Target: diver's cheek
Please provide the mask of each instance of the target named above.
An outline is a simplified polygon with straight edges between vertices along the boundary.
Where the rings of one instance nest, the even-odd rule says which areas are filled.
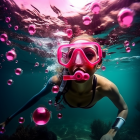
[[[91,76],[96,72],[96,66],[95,66],[88,68],[86,72]]]
[[[68,68],[68,70],[70,74],[71,75],[75,74],[73,72],[73,68],[71,67],[72,68]]]

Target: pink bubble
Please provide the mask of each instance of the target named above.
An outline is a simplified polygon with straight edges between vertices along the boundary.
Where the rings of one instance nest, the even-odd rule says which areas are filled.
[[[118,62],[115,63],[118,64]]]
[[[129,41],[125,40],[127,41],[124,41],[124,46],[129,46]]]
[[[48,103],[50,105],[52,105],[52,100],[49,100]]]
[[[11,45],[11,41],[7,40],[6,43],[7,45]]]
[[[1,58],[2,57],[5,55],[1,54]]]
[[[48,73],[48,70],[46,68],[45,73]]]
[[[38,67],[39,65],[39,63],[37,61],[34,66],[34,67]]]
[[[23,71],[21,68],[17,68],[15,71],[16,76],[17,75],[21,75]]]
[[[22,117],[20,117],[18,121],[21,125],[22,124],[25,122],[25,119]]]
[[[103,66],[100,68],[104,71],[107,69],[105,68],[107,67]]]
[[[5,62],[4,58],[2,61],[3,62]]]
[[[6,53],[6,57],[8,61],[14,61],[12,60],[16,59],[17,55],[15,51],[16,50],[11,49],[13,50],[11,50]]]
[[[83,18],[83,24],[85,25],[89,25],[92,21],[90,17],[91,16],[83,16],[82,20]]]
[[[43,67],[46,65],[43,63],[42,66]]]
[[[62,114],[60,113],[59,112],[57,116],[59,120],[60,119],[62,118]]]
[[[11,21],[11,17],[6,17],[5,21],[8,23]]]
[[[57,103],[55,101],[54,106],[57,106]]]
[[[1,34],[0,39],[3,43],[4,42],[7,40],[8,40],[8,38],[7,34]]]
[[[29,25],[28,30],[29,34],[32,35],[36,33],[36,26],[34,24],[30,24],[32,25]]]
[[[126,47],[126,51],[128,54],[131,50],[131,48],[130,47]]]
[[[18,60],[16,60],[15,63],[18,63]]]
[[[99,3],[95,2],[94,1],[91,5],[91,10],[93,13],[94,14],[99,14],[100,10],[100,6]]]
[[[0,69],[2,69],[2,66],[0,66]]]
[[[13,80],[11,79],[10,78],[7,82],[8,85],[12,85],[13,84]]]
[[[2,135],[5,131],[5,128],[3,127],[0,128],[0,132]]]
[[[135,46],[135,43],[133,41],[132,46]]]
[[[57,85],[52,87],[52,92],[54,93],[58,93],[59,89],[59,86]]]
[[[44,107],[38,107],[33,113],[32,118],[36,125],[44,125],[48,123],[50,119],[51,115],[51,112],[47,109]]]
[[[122,28],[126,28],[130,27],[133,21],[133,18],[135,14],[133,10],[132,12],[132,10],[127,8],[124,8],[119,12],[118,17],[118,22],[119,24]]]
[[[66,31],[68,39],[69,38],[71,38],[73,34],[72,29],[67,29]]]
[[[16,30],[18,30],[18,26],[17,25],[13,28]]]
[[[10,24],[7,26],[10,28],[13,26]]]

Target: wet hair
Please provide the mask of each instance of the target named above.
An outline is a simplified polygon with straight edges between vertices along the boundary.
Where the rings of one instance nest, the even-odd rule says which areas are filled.
[[[85,40],[91,42],[97,42],[98,43],[96,39],[94,38],[92,38],[94,37],[87,34],[83,34],[74,38],[72,38],[71,42],[70,40],[70,44],[71,44],[78,40]],[[98,52],[98,48],[96,46],[97,54]]]
[[[82,35],[75,37],[71,39],[70,44],[71,44],[76,41],[79,40],[84,40],[92,42],[96,42],[98,41],[94,38],[92,38],[94,37],[87,34],[82,34]]]

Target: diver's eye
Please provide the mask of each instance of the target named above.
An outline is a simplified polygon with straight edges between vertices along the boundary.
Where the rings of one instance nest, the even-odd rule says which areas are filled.
[[[67,58],[69,58],[70,59],[74,50],[75,49],[71,49],[67,54]]]
[[[91,58],[92,60],[94,56],[95,58],[95,53],[93,52],[87,52],[84,54],[88,57],[87,58],[91,60]]]

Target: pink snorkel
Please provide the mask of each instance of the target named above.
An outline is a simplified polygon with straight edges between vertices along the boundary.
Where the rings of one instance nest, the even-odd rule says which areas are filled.
[[[88,73],[85,73],[79,70],[77,71],[76,71],[74,75],[64,75],[63,78],[64,82],[66,80],[75,80],[79,81],[84,80],[88,80],[90,77]]]

